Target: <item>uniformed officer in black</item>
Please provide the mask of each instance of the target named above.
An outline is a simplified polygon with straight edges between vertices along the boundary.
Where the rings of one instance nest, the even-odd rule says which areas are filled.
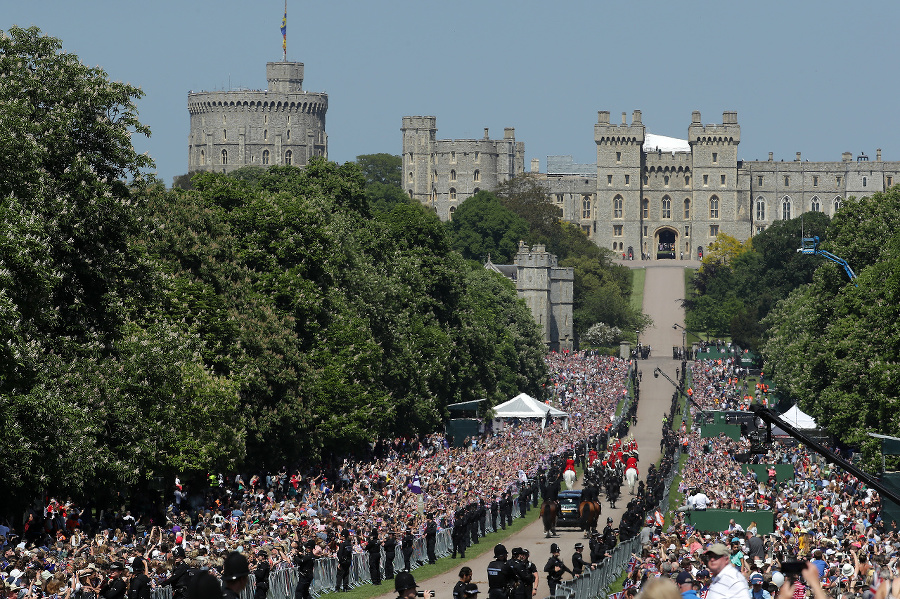
[[[479,500],[479,504],[476,512],[476,516],[480,530],[480,536],[485,536],[486,532],[486,523],[487,509],[486,509],[484,500],[483,498]],[[476,543],[478,542],[476,539]]]
[[[531,592],[528,596],[532,597],[536,596],[538,587],[539,575],[537,567],[534,563],[530,561],[530,551],[526,548],[522,548],[522,555],[521,559],[525,563],[526,569],[529,573],[531,577],[531,582],[532,588]]]
[[[512,549],[512,560],[510,564],[516,575],[512,597],[512,599],[530,599],[531,595],[533,580],[532,576],[524,559],[524,553],[521,548],[517,547]]]
[[[472,579],[472,570],[468,567],[462,567],[459,573],[459,580],[454,587],[453,592],[453,599],[468,599],[467,588]]]
[[[488,595],[488,599],[509,599],[509,592],[515,581],[515,573],[511,567],[507,562],[508,552],[504,545],[499,544],[494,547],[494,560],[489,563],[487,567],[488,583],[489,588]]]
[[[366,547],[366,552],[368,553],[370,577],[373,585],[381,585],[381,544],[379,541],[377,529],[373,529],[370,534]]]
[[[567,567],[559,557],[560,549],[557,543],[553,543],[550,549],[551,555],[546,564],[544,570],[547,575],[547,579],[550,592],[550,598],[554,597],[557,585],[561,582],[563,575],[567,572],[571,574],[571,570]]]
[[[114,562],[110,567],[109,575],[107,579],[101,587],[99,594],[102,599],[125,599],[127,584],[123,579],[124,565],[120,562]]]
[[[313,548],[315,547],[315,540],[308,540],[302,550],[298,541],[294,541],[294,554],[292,560],[294,566],[298,568],[299,579],[294,594],[295,599],[311,599],[310,592],[310,588],[313,580],[314,562]]]
[[[436,558],[435,549],[436,541],[437,525],[432,514],[427,514],[427,522],[425,532],[426,551],[429,564],[433,564],[436,563]]]
[[[259,549],[256,555],[254,574],[256,585],[254,595],[254,599],[266,599],[269,587],[269,579],[271,568],[267,552],[263,549]]]
[[[394,578],[394,562],[396,555],[397,540],[395,532],[391,530],[382,544],[384,549],[385,556],[384,569],[384,578],[389,580]]]
[[[583,551],[584,547],[582,543],[580,542],[574,545],[575,552],[572,557],[572,572],[574,576],[578,576],[582,575],[585,567],[593,569],[592,565],[583,559]]]
[[[414,578],[412,574],[408,572],[399,572],[395,578],[395,589],[398,594],[397,599],[415,599],[417,595],[417,586]],[[426,590],[422,594],[423,597],[430,598],[434,598],[434,591]]]
[[[608,517],[606,525],[603,532],[603,538],[604,552],[609,552],[613,550],[617,543],[616,535],[612,525],[613,521],[612,518]]]
[[[404,571],[409,572],[411,568],[411,559],[414,549],[415,538],[412,534],[411,529],[407,527],[401,541],[401,550],[404,562]]]
[[[492,524],[491,526],[494,531],[498,530],[497,526],[497,522],[499,510],[499,501],[495,495],[490,505],[491,522]]]
[[[171,586],[173,589],[173,599],[184,599],[186,596],[186,591],[189,578],[188,573],[189,569],[184,560],[185,553],[182,547],[177,546],[172,553],[175,563],[171,576],[159,582],[159,586]]]
[[[452,559],[456,559],[458,552],[463,559],[465,558],[466,540],[465,536],[468,534],[466,527],[465,519],[462,510],[456,510],[453,525],[451,530],[452,550]]]
[[[248,584],[249,570],[249,563],[246,557],[242,554],[238,552],[232,552],[224,559],[223,584],[222,595],[223,599],[237,599]]]
[[[599,532],[594,532],[589,541],[590,560],[592,564],[600,564],[605,557],[605,550],[602,538]]]
[[[345,529],[342,532],[342,539],[338,547],[336,556],[337,564],[335,592],[349,592],[349,578],[352,561],[352,545],[349,531]]]

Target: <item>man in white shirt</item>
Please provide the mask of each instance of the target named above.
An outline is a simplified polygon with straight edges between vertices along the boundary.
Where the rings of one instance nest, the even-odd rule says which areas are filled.
[[[710,500],[708,496],[700,490],[698,489],[696,493],[693,497],[693,509],[700,511],[705,511],[707,508]]]
[[[731,563],[729,550],[724,544],[716,543],[706,550],[703,557],[713,577],[705,599],[746,599],[749,595],[749,588],[746,578]]]

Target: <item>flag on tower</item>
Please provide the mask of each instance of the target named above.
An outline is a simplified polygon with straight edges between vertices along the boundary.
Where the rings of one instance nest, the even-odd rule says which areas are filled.
[[[286,1],[285,4],[285,10],[281,26],[281,31],[283,38],[283,51],[286,61],[286,20],[287,16],[286,11]]]

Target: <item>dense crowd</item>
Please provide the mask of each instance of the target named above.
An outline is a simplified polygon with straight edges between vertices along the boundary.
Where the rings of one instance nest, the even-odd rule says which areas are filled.
[[[296,564],[300,555],[335,558],[346,544],[354,552],[404,545],[409,538],[433,535],[436,529],[451,528],[463,512],[476,506],[489,512],[514,502],[548,464],[551,457],[608,431],[617,405],[627,392],[628,362],[615,358],[570,352],[547,356],[555,403],[570,414],[566,422],[521,421],[468,441],[463,449],[451,447],[448,439],[437,433],[417,439],[398,439],[378,441],[367,458],[335,460],[310,469],[285,469],[269,473],[210,474],[205,480],[177,481],[172,500],[163,513],[132,511],[128,504],[111,511],[84,510],[70,501],[48,498],[38,501],[21,522],[0,527],[0,545],[4,550],[1,579],[5,589],[22,598],[75,594],[86,599],[98,598],[116,563],[131,571],[137,558],[152,585],[163,584],[180,564],[221,572],[225,555],[236,550],[250,556],[254,565],[264,562],[274,569]]]

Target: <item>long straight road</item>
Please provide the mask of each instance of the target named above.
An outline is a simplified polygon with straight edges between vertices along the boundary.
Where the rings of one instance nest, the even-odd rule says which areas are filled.
[[[624,262],[628,267],[646,267],[646,272],[643,311],[653,319],[654,326],[641,335],[641,343],[648,344],[653,348],[650,359],[637,362],[642,376],[640,386],[641,390],[637,425],[631,429],[638,443],[640,453],[639,470],[643,479],[647,466],[659,460],[663,415],[669,410],[674,387],[663,378],[653,378],[654,367],[658,367],[674,379],[681,362],[672,359],[672,347],[682,345],[681,331],[672,329],[674,324],[684,325],[684,316],[680,301],[684,296],[684,262]],[[547,597],[548,590],[542,569],[550,555],[549,547],[554,541],[560,545],[562,558],[569,566],[575,543],[584,540],[581,531],[569,529],[559,529],[560,538],[546,539],[539,520],[503,542],[509,551],[514,547],[527,547],[531,552],[531,561],[537,565],[541,578],[539,597]],[[420,589],[435,590],[437,598],[448,599],[458,579],[458,570],[465,565],[473,569],[473,581],[479,585],[482,596],[487,597],[486,569],[494,554],[490,550],[477,558],[466,560],[457,560],[453,570],[426,580],[417,580]],[[605,526],[605,517],[612,517],[617,526],[629,498],[626,486],[615,510],[611,510],[608,503],[604,503],[600,526]],[[390,599],[397,596],[392,591],[392,581],[384,581],[386,593],[378,599]]]

